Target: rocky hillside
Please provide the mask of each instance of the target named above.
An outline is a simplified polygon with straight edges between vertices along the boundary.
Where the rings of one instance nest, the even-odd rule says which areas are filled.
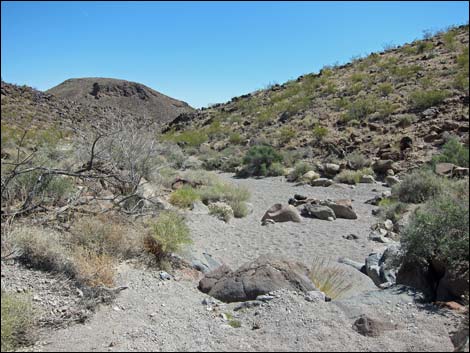
[[[107,78],[80,78],[76,79],[70,79],[48,90],[47,93],[52,94],[60,98],[80,103],[87,106],[105,108],[112,107],[117,108],[126,113],[134,115],[139,119],[152,120],[160,122],[167,122],[172,120],[181,113],[188,112],[194,110],[186,103],[169,97],[141,84],[127,81]]]
[[[414,42],[356,59],[345,65],[325,67],[317,74],[307,74],[291,81],[237,97],[228,102],[187,114],[183,114],[167,125],[163,131],[167,139],[177,142],[181,145],[199,148],[205,156],[235,158],[251,145],[268,144],[292,156],[294,160],[316,158],[331,160],[343,159],[352,153],[359,154],[369,159],[393,159],[406,169],[428,160],[451,135],[468,145],[469,115],[469,53],[468,49],[469,37],[468,26],[462,26]]]

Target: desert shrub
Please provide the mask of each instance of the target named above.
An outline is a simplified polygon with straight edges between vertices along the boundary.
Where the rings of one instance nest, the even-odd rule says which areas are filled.
[[[378,89],[381,95],[384,97],[388,96],[389,94],[393,92],[393,88],[392,84],[388,83],[382,83],[378,85]]]
[[[435,174],[430,170],[424,169],[418,169],[403,177],[402,182],[393,186],[392,189],[392,194],[397,197],[400,201],[408,203],[421,203],[441,193],[445,185],[445,180]]]
[[[389,69],[390,72],[393,76],[395,81],[402,82],[407,80],[414,75],[422,70],[422,67],[419,65],[415,65],[405,66],[395,65]]]
[[[184,217],[176,212],[172,211],[163,211],[155,222],[149,224],[149,231],[145,243],[146,250],[157,256],[159,259],[163,258],[172,253],[179,252],[182,248],[184,246],[192,243],[189,227],[186,225]]]
[[[239,166],[240,167],[243,163],[243,158],[240,156],[231,156],[222,161],[220,168],[220,170],[224,171],[225,172],[235,172]]]
[[[316,123],[313,129],[313,137],[317,140],[322,140],[328,135],[329,131],[327,127],[324,127]]]
[[[440,154],[433,157],[432,162],[433,165],[444,162],[448,163],[452,163],[462,167],[469,167],[469,148],[460,143],[455,137],[451,137],[448,142],[444,145]]]
[[[331,264],[328,260],[320,259],[315,259],[310,270],[310,277],[316,288],[332,299],[337,299],[349,291],[353,286],[349,274],[342,268],[335,264]]]
[[[290,127],[286,127],[288,126],[281,128],[279,131],[279,138],[282,144],[283,143],[284,144],[288,142],[294,138],[296,134],[295,130]]]
[[[365,74],[361,73],[353,73],[350,78],[353,83],[361,82],[365,80],[367,76]]]
[[[295,165],[294,170],[290,173],[289,178],[290,180],[295,181],[299,181],[305,173],[309,172],[307,171],[316,170],[313,166],[308,163],[304,162],[300,162]]]
[[[343,116],[342,120],[346,122],[352,120],[362,120],[366,118],[371,113],[375,112],[376,108],[376,99],[372,97],[366,98],[360,98],[353,102],[349,104],[347,112]]]
[[[410,95],[409,100],[411,108],[417,110],[421,111],[433,106],[437,105],[443,102],[448,95],[448,93],[444,91],[436,90],[431,90],[429,91],[419,91],[415,92]]]
[[[221,182],[219,182],[214,184],[206,186],[201,187],[198,192],[199,196],[203,203],[207,204],[220,201],[229,203],[235,201],[247,201],[250,196],[248,189],[244,187],[232,185],[232,184]]]
[[[240,133],[236,132],[234,132],[230,134],[229,138],[229,142],[233,144],[241,144],[243,142],[243,138]]]
[[[285,170],[284,166],[280,163],[279,162],[275,162],[268,168],[267,172],[267,176],[280,176],[284,175],[285,171]]]
[[[453,50],[455,49],[456,41],[456,36],[457,32],[454,30],[452,29],[443,34],[442,38],[443,38],[444,43],[448,50]]]
[[[232,201],[230,201],[229,204],[233,211],[234,217],[237,218],[242,218],[247,216],[248,214],[248,207],[246,203],[242,201],[236,200]]]
[[[398,117],[398,121],[397,125],[403,128],[411,126],[416,119],[416,116],[411,114],[403,114]]]
[[[370,165],[370,161],[362,154],[360,152],[354,151],[346,156],[346,160],[351,168],[355,170],[359,170],[369,166]]]
[[[391,199],[386,198],[382,200],[379,204],[380,208],[380,215],[383,220],[390,219],[395,223],[399,221],[401,217],[407,210],[407,204]]]
[[[45,229],[37,227],[25,227],[14,228],[9,236],[9,241],[11,241],[13,246],[19,250],[20,255],[19,259],[35,268],[51,272],[64,273],[70,277],[74,277],[76,273],[76,269],[70,257],[70,253],[64,244],[64,240],[59,233],[50,229]]]
[[[34,312],[31,301],[28,295],[7,293],[2,290],[1,293],[1,352],[12,351],[23,345],[30,343],[31,337],[31,332],[34,322]]]
[[[171,141],[185,146],[194,147],[199,147],[203,143],[208,141],[209,137],[206,131],[202,130],[189,130],[174,134],[167,134],[166,139]]]
[[[91,287],[96,287],[100,286],[111,287],[114,285],[115,268],[115,260],[107,254],[98,254],[91,250],[79,247],[76,247],[73,254],[73,259],[76,269],[76,278],[82,283]]]
[[[341,171],[338,175],[336,175],[334,179],[336,182],[350,184],[356,184],[360,182],[361,178],[365,175],[370,175],[374,176],[374,171],[370,168],[362,168],[362,169],[354,171],[350,170],[345,170]]]
[[[171,193],[169,200],[171,204],[180,208],[191,208],[194,202],[199,199],[199,195],[196,190],[189,186],[183,186],[183,187]]]
[[[282,162],[282,156],[271,147],[263,145],[264,146],[253,146],[246,154],[243,160],[243,164],[245,165],[242,175],[251,176],[265,176],[269,174],[269,170],[273,163],[278,162]]]
[[[443,194],[434,199],[430,200],[413,214],[409,224],[403,233],[401,240],[405,256],[410,259],[424,259],[428,261],[437,260],[449,266],[451,270],[460,272],[461,271],[468,273],[469,255],[469,210],[468,187],[465,193],[458,195],[454,193],[449,193]]]
[[[428,51],[432,50],[434,45],[433,44],[432,42],[422,41],[417,42],[416,51],[417,54],[421,54],[427,51]]]
[[[98,216],[80,218],[72,224],[70,231],[71,234],[70,241],[74,246],[78,246],[87,249],[96,254],[104,254],[118,258],[129,258],[140,254],[143,242],[143,230],[137,225],[126,225],[114,217],[98,215]]]
[[[234,212],[231,207],[231,206],[225,203],[221,202],[217,202],[209,204],[208,209],[209,207],[209,214],[214,215],[218,218],[226,222],[229,222],[234,216]]]

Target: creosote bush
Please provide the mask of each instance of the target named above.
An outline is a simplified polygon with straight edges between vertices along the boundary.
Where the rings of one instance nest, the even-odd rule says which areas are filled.
[[[267,176],[273,174],[270,174],[273,164],[277,162],[279,163],[282,162],[282,156],[271,147],[263,145],[261,146],[253,146],[246,154],[243,160],[244,167],[243,171],[239,173],[239,176]]]
[[[438,90],[431,90],[429,91],[420,91],[414,92],[410,95],[409,99],[411,108],[420,111],[422,111],[430,107],[435,106],[443,102],[448,95],[448,93],[444,91]]]
[[[432,162],[433,165],[444,162],[448,163],[452,163],[458,166],[465,167],[469,168],[469,148],[460,143],[455,137],[451,137],[449,141],[444,145],[440,154],[433,157]]]
[[[402,202],[409,203],[421,203],[431,198],[440,194],[443,190],[446,184],[446,180],[443,178],[438,176],[430,170],[426,169],[418,169],[403,177],[402,182],[393,186],[392,190],[392,194]]]
[[[435,198],[430,200],[413,214],[409,224],[403,233],[401,241],[404,249],[405,257],[411,260],[422,259],[426,260],[430,263],[436,261],[446,264],[453,273],[466,273],[468,276],[469,264],[469,212],[468,181],[465,189],[442,194]]]

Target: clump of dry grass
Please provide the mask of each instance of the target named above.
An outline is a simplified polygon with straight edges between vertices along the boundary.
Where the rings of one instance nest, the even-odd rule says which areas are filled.
[[[114,285],[115,266],[115,260],[107,254],[98,254],[86,249],[78,247],[73,254],[73,258],[77,273],[76,277],[80,282],[92,287],[102,286],[111,287]]]
[[[347,272],[342,268],[336,264],[332,264],[330,260],[316,258],[313,262],[309,276],[316,288],[324,293],[332,299],[337,299],[352,289],[353,285]]]

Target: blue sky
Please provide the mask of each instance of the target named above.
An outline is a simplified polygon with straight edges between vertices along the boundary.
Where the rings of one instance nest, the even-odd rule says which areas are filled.
[[[110,77],[139,82],[170,96],[183,100],[196,107],[227,100],[263,87],[270,83],[281,83],[307,73],[316,72],[325,65],[350,61],[352,57],[382,50],[385,43],[403,44],[422,37],[424,29],[438,30],[451,25],[468,23],[468,2],[228,2],[27,2],[1,1],[1,77],[8,82],[29,85],[41,90],[46,90],[69,78],[84,77]]]

